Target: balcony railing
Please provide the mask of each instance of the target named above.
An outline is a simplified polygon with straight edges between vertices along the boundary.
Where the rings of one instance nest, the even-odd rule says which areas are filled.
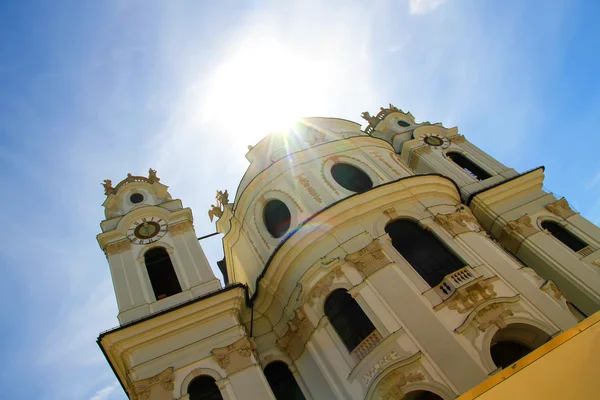
[[[356,355],[359,360],[363,358],[383,339],[380,333],[375,329],[371,334],[364,339],[351,353]]]
[[[456,291],[459,288],[469,283],[474,281],[481,276],[481,275],[474,270],[469,266],[465,266],[465,267],[445,276],[441,283],[436,287],[436,292],[445,300],[452,296]]]
[[[578,251],[576,252],[583,257],[585,257],[591,254],[597,250],[596,248],[590,245],[589,245]]]

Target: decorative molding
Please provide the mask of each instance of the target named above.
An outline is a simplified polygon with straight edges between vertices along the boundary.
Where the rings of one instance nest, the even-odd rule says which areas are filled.
[[[293,177],[293,179],[298,180],[298,181],[302,187],[304,187],[309,194],[316,202],[321,203],[322,203],[322,199],[321,198],[318,194],[316,190],[312,187],[308,179],[308,178],[305,177],[303,173]]]
[[[277,340],[277,344],[287,353],[290,358],[294,361],[301,355],[308,340],[315,327],[301,308],[296,309],[294,318],[287,323],[289,328],[285,335]]]
[[[506,226],[504,226],[499,242],[513,253],[517,251],[524,239],[540,231],[533,226],[533,225],[530,217],[526,214],[516,220],[508,222]]]
[[[386,161],[384,159],[377,151],[370,151],[369,153],[371,154],[378,160],[385,165],[396,174],[399,176],[401,176],[403,175],[390,164]]]
[[[552,213],[564,219],[566,219],[573,215],[578,214],[573,210],[572,210],[566,199],[563,197],[556,202],[547,204],[545,208]]]
[[[513,311],[509,309],[506,309],[503,303],[492,303],[479,310],[475,316],[475,320],[478,324],[478,329],[483,332],[493,325],[497,326],[499,329],[503,329],[507,327],[507,325],[504,319],[509,316],[514,316]]]
[[[395,360],[399,359],[400,356],[395,349],[393,349],[387,353],[372,366],[366,373],[362,378],[364,384],[368,387],[368,386],[374,378],[390,364]]]
[[[329,181],[325,175],[325,167],[326,161],[323,161],[321,169],[321,176],[324,182],[335,194],[339,196],[341,194],[340,193]]]
[[[479,232],[483,230],[475,217],[468,208],[460,206],[457,211],[451,214],[437,214],[433,219],[454,237],[462,233],[469,232]]]
[[[424,381],[426,376],[421,372],[407,372],[407,373],[397,370],[392,372],[382,379],[378,386],[378,398],[385,400],[398,400],[404,398],[404,393],[402,387],[409,383]]]
[[[396,208],[395,210],[394,206],[383,211],[383,214],[387,216],[390,220],[394,220],[399,218],[399,216],[397,213]]]
[[[258,227],[256,220],[256,218],[251,218],[254,226],[258,235],[262,241],[266,248],[270,250],[271,248],[261,233]]]
[[[458,144],[466,142],[466,138],[462,135],[458,134],[460,135],[453,136],[449,138],[452,143]]]
[[[105,253],[110,256],[111,255],[119,254],[129,250],[131,249],[131,242],[128,240],[124,240],[118,242],[107,245],[105,249]]]
[[[409,159],[409,165],[411,165],[416,161],[417,157],[421,157],[432,152],[432,150],[429,146],[425,145],[415,148],[413,148],[410,154]]]
[[[305,301],[308,301],[310,305],[314,305],[315,300],[324,296],[328,294],[331,286],[336,277],[340,277],[344,275],[343,271],[341,269],[341,265],[339,265],[333,269],[333,270],[318,281],[308,293],[306,296]]]
[[[256,364],[256,359],[252,356],[255,354],[256,346],[253,339],[246,336],[227,346],[213,349],[211,352],[215,357],[220,366],[226,371],[228,375],[241,370],[251,365]]]
[[[173,373],[173,367],[169,367],[155,376],[145,379],[139,381],[133,382],[133,392],[137,400],[162,399],[172,398],[172,392],[174,388],[174,381],[175,377]]]
[[[364,277],[367,277],[392,262],[384,252],[379,242],[376,238],[371,244],[356,252],[349,254],[344,259],[354,264]]]
[[[107,196],[115,193],[122,187],[127,184],[133,182],[146,182],[151,184],[160,181],[156,174],[157,171],[151,168],[150,167],[148,178],[141,176],[134,176],[130,173],[127,174],[127,178],[123,180],[113,188],[111,180],[107,179],[101,184],[104,188],[104,192]]]
[[[335,155],[328,158],[328,160],[332,160],[334,163],[343,162],[344,162],[343,158],[351,159],[365,166],[374,172],[376,176],[381,180],[379,181],[384,181],[384,179],[376,170],[372,168],[366,163],[362,160],[358,159],[358,158],[343,154],[345,155],[341,156]]]
[[[169,225],[168,230],[172,237],[173,236],[180,235],[184,233],[185,232],[193,230],[193,226],[191,222],[189,221],[184,221],[171,225]]]
[[[541,290],[546,293],[559,303],[562,308],[570,312],[567,299],[563,292],[562,292],[552,280],[548,280],[545,284],[540,287],[540,291]]]
[[[273,192],[278,192],[283,194],[289,198],[297,208],[300,212],[304,212],[303,208],[298,203],[291,194],[282,190],[278,189],[271,189],[266,193]],[[263,203],[267,202],[267,199],[265,198],[265,194],[263,194],[257,199],[257,204],[260,205]]]
[[[456,310],[461,314],[466,313],[489,299],[496,297],[497,293],[495,292],[492,284],[487,279],[458,289],[453,296],[446,301],[447,305],[450,310]]]
[[[318,144],[327,142],[328,140],[326,134],[312,127],[307,127],[303,140],[311,146]]]

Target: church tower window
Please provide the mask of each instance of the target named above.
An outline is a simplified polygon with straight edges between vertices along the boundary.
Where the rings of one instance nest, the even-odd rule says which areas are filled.
[[[464,170],[470,175],[479,181],[484,180],[491,177],[491,175],[472,161],[466,157],[462,154],[457,152],[450,152],[446,155],[456,164]]]
[[[292,373],[285,362],[279,361],[274,361],[265,368],[264,373],[276,399],[279,400],[306,400]]]
[[[325,313],[329,321],[347,348],[350,353],[366,338],[376,329],[355,299],[344,289],[337,289],[330,294],[327,298],[324,305]]]
[[[181,287],[174,269],[172,262],[166,249],[162,247],[156,247],[146,252],[144,256],[145,263],[150,281],[156,298],[158,300],[174,295],[182,291]]]
[[[554,221],[546,220],[541,223],[542,228],[547,230],[557,239],[568,247],[575,252],[579,251],[588,246],[588,244],[584,242],[575,236],[563,227]]]
[[[385,229],[392,239],[392,245],[406,260],[427,283],[432,287],[440,283],[445,276],[465,266],[465,263],[444,246],[436,236],[420,227],[417,223],[405,219],[401,219],[388,224]]]
[[[367,191],[373,187],[373,183],[367,174],[355,166],[345,163],[336,163],[331,169],[332,176],[339,185],[350,191],[360,193]]]
[[[285,234],[289,229],[291,221],[291,215],[287,206],[281,200],[270,200],[265,206],[263,214],[266,227],[270,234],[275,238],[279,238]]]
[[[188,388],[189,400],[222,400],[223,398],[217,385],[214,378],[206,375],[202,375],[193,379]]]

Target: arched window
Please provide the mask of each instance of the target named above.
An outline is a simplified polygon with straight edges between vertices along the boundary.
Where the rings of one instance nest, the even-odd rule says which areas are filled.
[[[274,199],[269,201],[265,206],[263,214],[265,225],[270,234],[275,238],[278,238],[284,235],[289,229],[291,221],[291,215],[289,209],[282,201]]]
[[[576,237],[556,222],[548,220],[546,220],[541,223],[542,228],[549,231],[553,236],[567,246],[572,250],[576,252],[579,251],[588,246],[589,245]]]
[[[331,169],[332,176],[339,185],[350,191],[360,193],[367,191],[373,187],[373,182],[367,174],[355,166],[345,163],[336,163]]]
[[[457,152],[447,152],[447,157],[451,159],[454,163],[458,165],[470,175],[476,179],[481,181],[491,177],[491,175],[462,154]]]
[[[190,383],[188,387],[189,400],[222,400],[223,398],[217,385],[214,378],[206,375],[202,375],[193,379]]]
[[[156,298],[158,300],[174,295],[182,291],[181,287],[179,282],[169,255],[165,248],[161,247],[158,247],[151,249],[144,254],[145,263],[150,281]]]
[[[280,361],[276,361],[267,365],[264,371],[264,373],[271,388],[277,400],[306,400],[292,373],[285,362]]]
[[[360,306],[345,289],[337,289],[330,294],[327,298],[324,305],[325,313],[329,321],[347,348],[350,353],[366,338],[376,329]]]
[[[490,351],[492,359],[497,367],[506,368],[543,344],[550,340],[550,336],[538,328],[525,324],[518,323],[508,325],[507,327],[498,331],[492,339]]]
[[[402,219],[388,224],[385,229],[392,239],[392,244],[394,247],[431,287],[435,286],[441,282],[445,276],[459,269],[463,268],[466,264],[451,252],[431,233],[423,229],[416,223],[412,221]]]

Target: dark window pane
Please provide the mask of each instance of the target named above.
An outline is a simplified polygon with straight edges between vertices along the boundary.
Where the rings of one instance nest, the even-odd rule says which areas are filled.
[[[451,152],[447,154],[450,159],[473,177],[478,180],[484,180],[492,176],[483,169],[467,158],[460,153],[455,152]]]
[[[264,221],[267,229],[273,237],[278,238],[284,235],[289,230],[291,219],[291,215],[287,206],[281,200],[270,200],[266,205],[264,209]]]
[[[359,305],[345,289],[339,289],[332,292],[325,301],[325,314],[347,348],[349,352],[353,351],[356,347],[374,331],[375,327]]]
[[[373,187],[373,183],[367,174],[352,165],[344,163],[337,163],[331,169],[331,174],[335,181],[341,186],[348,190],[359,193],[365,192]]]
[[[431,287],[438,285],[446,275],[464,267],[465,263],[451,252],[432,234],[421,228],[417,223],[407,220],[398,220],[387,225],[385,229],[392,239],[392,243],[394,247]]]
[[[557,239],[567,246],[572,250],[576,252],[588,246],[587,244],[576,237],[560,225],[552,221],[547,220],[541,223],[542,228],[547,230]]]
[[[130,196],[130,201],[135,204],[142,202],[144,199],[143,195],[139,193],[135,193]]]
[[[440,396],[432,392],[424,390],[417,390],[419,391],[408,392],[410,393],[406,394],[403,400],[444,400]]]
[[[173,265],[166,249],[162,247],[156,247],[146,252],[144,256],[145,262],[149,277],[155,296],[157,300],[176,294],[182,291],[176,274]]]
[[[216,384],[214,379],[209,376],[203,375],[198,377],[194,378],[188,387],[189,399],[192,400],[222,400],[223,398],[217,385]]]
[[[532,349],[520,343],[512,341],[502,341],[492,345],[490,349],[492,358],[496,366],[503,368],[503,369],[508,367],[532,351]]]
[[[277,400],[306,400],[292,373],[284,362],[277,361],[271,363],[265,368],[264,373],[271,388]]]

